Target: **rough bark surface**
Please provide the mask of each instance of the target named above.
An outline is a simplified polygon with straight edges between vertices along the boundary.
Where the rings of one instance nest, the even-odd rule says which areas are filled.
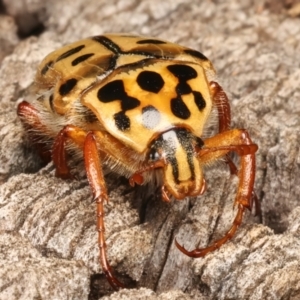
[[[9,1],[3,0],[3,13],[0,17],[0,192],[0,299],[183,299],[300,299],[300,153],[299,149],[300,131],[300,34],[299,3],[295,1],[285,1],[280,6],[277,1],[247,1],[139,0],[61,0],[45,1],[39,0]],[[97,236],[95,228],[95,207],[82,165],[77,166],[78,180],[65,180],[55,178],[53,164],[44,166],[27,143],[21,124],[16,115],[16,106],[19,100],[28,98],[28,88],[32,83],[37,65],[46,54],[68,42],[106,32],[130,32],[158,37],[185,45],[203,52],[213,63],[218,73],[218,80],[228,94],[232,105],[233,128],[246,128],[259,147],[257,154],[257,171],[255,189],[262,206],[262,219],[255,217],[248,212],[241,227],[234,238],[218,250],[203,258],[191,259],[182,254],[174,245],[174,237],[188,249],[204,247],[225,233],[234,218],[233,203],[237,178],[231,178],[225,165],[218,163],[205,172],[209,190],[203,196],[167,204],[162,202],[155,191],[146,197],[143,190],[135,191],[123,179],[111,175],[107,177],[110,201],[105,207],[105,219],[109,261],[121,280],[134,289],[126,289],[113,293],[102,274],[98,261]],[[143,222],[138,218],[141,210]]]

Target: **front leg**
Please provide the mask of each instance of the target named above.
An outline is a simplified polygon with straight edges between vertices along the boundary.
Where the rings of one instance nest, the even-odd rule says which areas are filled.
[[[106,249],[105,236],[104,213],[104,209],[103,205],[104,201],[108,201],[108,199],[104,177],[103,176],[102,165],[97,146],[96,138],[93,132],[89,132],[86,137],[84,143],[84,158],[87,175],[93,194],[93,196],[97,206],[97,222],[98,240],[98,244],[100,252],[100,260],[103,271],[107,279],[112,287],[117,290],[119,288],[125,286],[113,275],[112,270],[107,260]]]
[[[257,145],[252,142],[247,131],[245,130],[234,129],[234,130],[225,131],[217,135],[206,140],[203,148],[199,150],[198,155],[199,159],[204,165],[214,161],[232,151],[236,152],[241,158],[240,165],[240,169],[238,173],[239,180],[239,184],[234,204],[238,210],[235,218],[231,227],[224,236],[224,237],[216,241],[209,247],[200,249],[196,249],[189,251],[179,244],[175,238],[175,243],[179,250],[191,257],[204,257],[206,254],[219,248],[230,239],[231,239],[237,230],[241,223],[245,209],[252,209],[252,195],[254,186],[255,172],[255,153],[258,149]]]
[[[108,146],[114,142],[99,131],[95,132],[94,131],[86,132],[80,128],[72,125],[67,125],[58,134],[54,142],[52,155],[53,161],[56,167],[56,175],[60,177],[68,177],[70,174],[68,164],[67,166],[66,151],[65,147],[68,140],[84,151],[83,152],[85,167],[89,183],[92,190],[94,200],[97,206],[97,220],[98,242],[100,262],[104,273],[111,286],[115,289],[117,289],[124,286],[113,274],[112,270],[108,262],[106,252],[105,234],[104,213],[103,201],[108,201],[107,191],[102,169],[102,163],[99,151],[107,148]]]

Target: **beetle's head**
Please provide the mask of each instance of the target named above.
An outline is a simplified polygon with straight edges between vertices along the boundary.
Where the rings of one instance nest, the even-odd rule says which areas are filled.
[[[153,142],[149,156],[150,162],[161,161],[163,170],[163,188],[168,193],[172,195],[177,199],[182,199],[189,196],[196,196],[202,194],[205,190],[205,182],[201,165],[201,162],[197,156],[198,151],[203,145],[203,141],[184,128],[176,128],[163,133]]]

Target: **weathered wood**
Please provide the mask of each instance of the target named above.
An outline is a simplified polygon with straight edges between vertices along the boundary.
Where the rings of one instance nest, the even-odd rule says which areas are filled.
[[[299,148],[300,132],[300,68],[299,59],[300,37],[300,19],[290,18],[282,12],[274,14],[250,1],[230,0],[223,4],[215,4],[211,1],[166,1],[162,3],[155,0],[139,1],[88,1],[76,0],[71,2],[59,1],[42,2],[32,8],[46,26],[45,33],[19,42],[12,54],[5,50],[16,42],[15,26],[8,27],[9,34],[1,34],[1,51],[6,57],[0,66],[0,208],[0,299],[96,299],[100,295],[104,299],[175,299],[298,299],[300,295],[300,220],[299,216],[300,172]],[[256,192],[262,203],[262,222],[247,212],[243,224],[233,239],[218,250],[201,259],[191,259],[182,254],[174,245],[174,237],[188,249],[205,246],[223,234],[229,228],[234,212],[232,208],[235,192],[236,178],[231,178],[227,169],[222,163],[210,167],[206,172],[208,190],[202,197],[166,204],[159,200],[154,190],[143,209],[143,224],[139,219],[137,208],[145,197],[145,193],[135,193],[126,182],[115,176],[107,177],[111,201],[105,206],[108,252],[108,258],[121,279],[131,287],[133,278],[142,289],[123,290],[110,296],[111,291],[103,276],[93,276],[99,272],[95,209],[82,165],[78,165],[78,180],[55,179],[53,165],[43,167],[25,140],[21,125],[16,115],[16,102],[22,98],[29,98],[27,88],[32,82],[36,66],[45,55],[64,43],[91,35],[119,31],[140,33],[171,40],[202,51],[215,65],[220,83],[227,92],[232,104],[233,127],[248,129],[253,140],[258,144]],[[27,9],[15,7],[15,11]],[[90,279],[93,287],[90,293]]]

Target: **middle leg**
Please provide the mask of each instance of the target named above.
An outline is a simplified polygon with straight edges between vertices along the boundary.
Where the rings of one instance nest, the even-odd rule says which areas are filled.
[[[60,177],[68,177],[70,174],[67,162],[66,145],[68,141],[72,143],[82,150],[83,152],[85,167],[89,183],[93,194],[93,198],[97,205],[97,226],[98,236],[99,256],[102,269],[112,287],[116,290],[124,285],[113,275],[113,271],[108,262],[106,252],[104,213],[104,202],[108,200],[107,190],[103,173],[103,162],[101,156],[102,152],[109,156],[114,157],[122,163],[126,165],[133,166],[135,162],[130,154],[130,150],[126,148],[118,141],[108,134],[100,131],[91,131],[87,132],[78,127],[71,125],[67,125],[58,134],[54,142],[52,154],[53,161],[56,168],[56,175]],[[124,157],[124,153],[128,153],[128,155]]]

